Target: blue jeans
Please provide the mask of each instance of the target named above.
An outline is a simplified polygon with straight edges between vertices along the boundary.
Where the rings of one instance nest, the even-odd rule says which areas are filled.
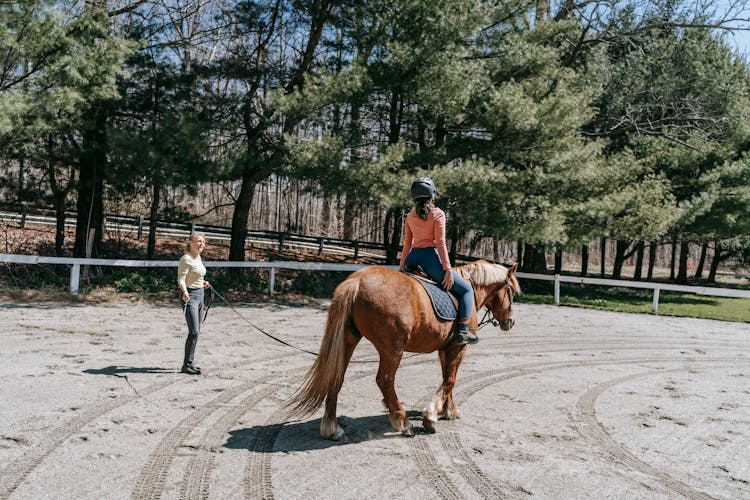
[[[200,333],[201,318],[204,304],[204,290],[200,289],[188,288],[189,300],[185,309],[185,314],[188,330],[188,335],[198,336]]]
[[[426,248],[412,248],[404,261],[405,266],[414,265],[419,265],[429,277],[440,284],[442,283],[445,273],[437,251],[433,246]],[[474,294],[471,285],[456,272],[452,271],[454,282],[453,287],[449,290],[459,299],[458,316],[459,320],[467,318],[470,318],[472,310],[474,306]]]

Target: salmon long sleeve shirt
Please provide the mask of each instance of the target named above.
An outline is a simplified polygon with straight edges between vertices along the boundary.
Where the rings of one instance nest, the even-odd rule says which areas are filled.
[[[444,271],[450,270],[451,266],[446,243],[446,216],[443,210],[434,206],[423,221],[413,208],[407,215],[406,219],[403,250],[400,261],[400,266],[402,269],[407,256],[412,248],[426,248],[433,247],[437,250]]]

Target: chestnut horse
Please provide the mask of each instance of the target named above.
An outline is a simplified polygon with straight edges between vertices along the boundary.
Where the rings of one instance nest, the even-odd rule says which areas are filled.
[[[430,404],[422,413],[424,429],[434,433],[438,415],[445,419],[459,419],[459,413],[452,396],[458,368],[464,357],[467,345],[460,345],[452,340],[454,322],[437,318],[427,293],[415,279],[389,268],[374,266],[356,271],[336,288],[328,312],[326,329],[317,358],[308,372],[302,385],[287,404],[293,414],[310,415],[325,402],[325,409],[319,430],[324,438],[339,440],[345,436],[336,419],[337,400],[351,356],[361,337],[367,338],[379,352],[379,367],[376,380],[390,414],[390,425],[405,436],[413,435],[412,426],[394,388],[395,376],[404,352],[427,353],[438,350],[443,379]],[[478,328],[477,311],[486,306],[504,331],[510,330],[516,321],[512,308],[514,294],[520,289],[514,274],[518,264],[510,267],[479,261],[454,269],[473,286],[476,306],[470,319],[473,329]]]

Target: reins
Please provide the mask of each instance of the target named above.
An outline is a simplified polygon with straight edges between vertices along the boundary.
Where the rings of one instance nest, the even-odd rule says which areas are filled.
[[[319,354],[293,345],[269,333],[256,325],[243,316],[235,307],[231,304],[220,294],[211,287],[212,291],[234,312],[247,323],[261,333],[274,340],[279,343],[305,353],[315,356]]]
[[[204,304],[204,312],[202,321],[205,321],[208,315],[208,311],[214,302],[214,296],[218,296],[233,312],[249,325],[262,334],[281,344],[304,353],[312,355],[317,357],[319,353],[301,348],[283,340],[266,331],[253,323],[244,316],[225,298],[211,285],[210,291]],[[499,321],[495,319],[489,307],[485,306],[484,314],[478,324],[477,329],[478,330],[491,323],[495,327],[499,326]],[[508,280],[505,285],[507,299],[509,302],[509,311],[513,304],[513,299],[514,288]],[[379,360],[351,360],[350,363],[360,363],[379,362]],[[414,353],[409,356],[404,356],[404,360],[417,355],[421,353]],[[504,297],[503,303],[507,300]]]
[[[298,347],[271,334],[256,325],[250,321],[244,316],[226,299],[217,291],[215,291],[213,287],[211,287],[212,291],[236,314],[247,323],[255,329],[264,335],[281,344],[304,353],[313,355],[317,357],[319,353],[311,351]],[[349,363],[373,363],[381,361],[379,360],[356,360],[352,359]],[[403,356],[402,359],[407,359],[418,355],[422,353],[414,353],[408,356]]]
[[[477,331],[490,323],[495,327],[499,326],[499,321],[495,319],[488,305],[484,305],[484,313],[481,320],[478,322]],[[503,286],[506,290],[506,297],[509,303],[508,311],[512,311],[513,301],[513,297],[516,291],[508,278]],[[478,312],[479,308],[478,300],[474,293],[475,307]],[[471,279],[467,277],[463,277],[472,285],[472,288],[475,288]],[[504,305],[506,300],[504,297],[502,306]]]

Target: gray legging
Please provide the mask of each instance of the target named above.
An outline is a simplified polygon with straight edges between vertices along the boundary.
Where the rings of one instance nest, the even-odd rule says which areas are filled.
[[[188,288],[189,300],[185,309],[185,314],[188,330],[188,335],[195,336],[197,337],[200,333],[200,327],[202,314],[204,306],[204,289],[198,289]]]

